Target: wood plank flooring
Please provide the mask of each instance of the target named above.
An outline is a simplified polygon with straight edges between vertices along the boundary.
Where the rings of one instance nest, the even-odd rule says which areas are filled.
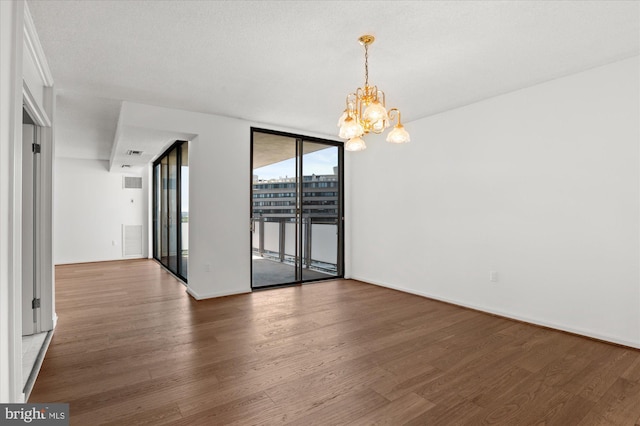
[[[71,425],[163,425],[280,425],[383,424],[398,425],[631,425],[640,424],[640,351],[609,344],[501,318],[356,281],[339,280],[202,301],[191,300],[184,287],[151,260],[128,261],[58,266],[56,272],[57,328],[29,402],[70,402]]]

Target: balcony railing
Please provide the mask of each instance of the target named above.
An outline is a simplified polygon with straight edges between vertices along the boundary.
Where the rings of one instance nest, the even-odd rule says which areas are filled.
[[[338,242],[338,224],[336,220],[329,222],[324,217],[320,223],[317,218],[302,217],[302,241],[300,262],[304,268],[337,276]],[[252,219],[253,234],[252,238],[253,254],[260,257],[293,265],[296,261],[296,232],[298,224],[295,218],[285,218],[261,217]]]

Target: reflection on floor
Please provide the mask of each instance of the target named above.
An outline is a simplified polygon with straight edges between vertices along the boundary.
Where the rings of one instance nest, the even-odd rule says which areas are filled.
[[[295,266],[254,256],[253,263],[252,284],[253,288],[295,282]],[[313,270],[303,269],[303,280],[319,280],[334,277],[334,275],[324,273]]]

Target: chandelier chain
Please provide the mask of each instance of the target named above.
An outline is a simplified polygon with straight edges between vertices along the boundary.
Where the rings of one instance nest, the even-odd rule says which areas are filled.
[[[368,87],[368,44],[366,44],[364,45],[365,51],[365,88]]]

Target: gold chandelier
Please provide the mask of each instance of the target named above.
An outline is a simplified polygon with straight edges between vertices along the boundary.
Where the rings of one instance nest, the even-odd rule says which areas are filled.
[[[348,140],[343,148],[348,151],[360,151],[367,148],[362,137],[369,132],[380,134],[388,127],[391,120],[397,118],[397,123],[387,136],[386,141],[392,143],[405,143],[410,141],[410,137],[402,124],[400,111],[396,108],[386,109],[384,92],[375,86],[369,86],[368,71],[368,46],[374,42],[375,38],[371,35],[362,35],[358,40],[365,48],[365,81],[364,88],[360,88],[346,96],[346,108],[338,121],[339,137]]]

